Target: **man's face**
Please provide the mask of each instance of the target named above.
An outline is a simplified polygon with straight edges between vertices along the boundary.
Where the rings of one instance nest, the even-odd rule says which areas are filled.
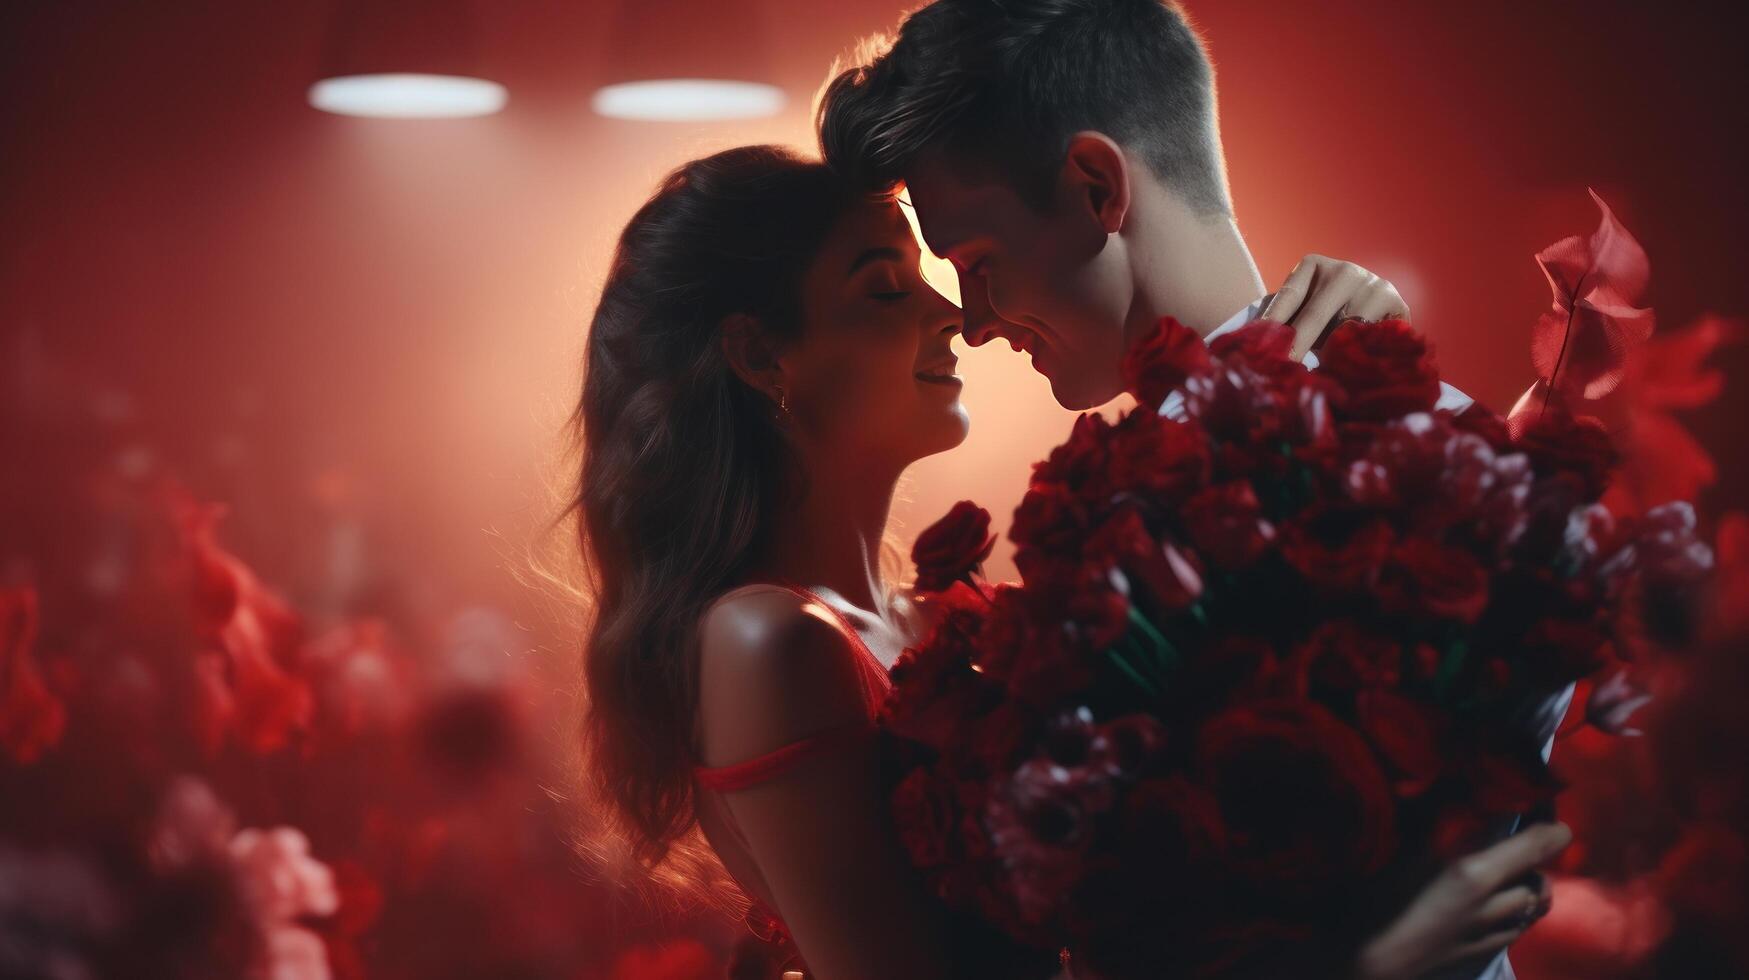
[[[1059,404],[1077,410],[1100,405],[1122,392],[1120,366],[1125,347],[1125,322],[1134,295],[1133,276],[1089,203],[1074,185],[1064,181],[1045,212],[1028,205],[1006,181],[972,179],[937,157],[920,164],[905,180],[925,242],[934,253],[952,262],[959,274],[967,344],[977,347],[997,337],[1030,354],[1034,368],[1048,379]]]

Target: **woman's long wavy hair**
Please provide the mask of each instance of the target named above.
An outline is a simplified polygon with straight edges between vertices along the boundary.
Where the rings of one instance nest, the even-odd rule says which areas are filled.
[[[694,764],[698,623],[709,602],[741,579],[760,557],[770,516],[796,472],[773,404],[734,375],[723,352],[719,324],[731,314],[749,314],[778,343],[800,336],[803,275],[834,224],[856,201],[867,198],[824,167],[775,146],[751,146],[725,151],[684,165],[668,175],[622,233],[589,333],[582,395],[572,425],[581,442],[581,475],[572,504],[594,604],[584,654],[582,741],[589,779],[607,822],[641,863],[655,868],[681,849],[697,857],[691,768]]]

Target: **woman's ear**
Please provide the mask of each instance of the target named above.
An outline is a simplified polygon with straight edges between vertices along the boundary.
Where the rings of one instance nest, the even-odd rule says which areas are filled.
[[[1132,199],[1129,162],[1120,146],[1105,134],[1094,131],[1082,131],[1071,136],[1060,177],[1060,190],[1068,192],[1064,199],[1093,219],[1106,234],[1114,234],[1121,229]]]
[[[722,349],[731,370],[747,385],[775,400],[779,399],[784,379],[783,370],[776,351],[755,317],[737,312],[724,317],[719,326]]]

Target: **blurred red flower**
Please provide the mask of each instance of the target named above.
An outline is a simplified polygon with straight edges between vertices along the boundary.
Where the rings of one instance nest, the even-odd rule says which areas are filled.
[[[718,959],[700,942],[690,939],[680,939],[666,943],[634,946],[621,952],[615,960],[608,973],[608,980],[715,980],[721,969]]]
[[[245,564],[216,543],[216,528],[224,508],[195,502],[184,493],[171,491],[181,546],[189,564],[189,583],[196,633],[212,647],[195,654],[198,733],[205,751],[216,754],[225,738],[234,737],[248,750],[261,755],[283,747],[310,722],[313,704],[306,682],[294,673],[302,635],[302,620],[285,602],[266,588]]]
[[[0,745],[16,764],[33,763],[60,741],[66,726],[66,711],[62,702],[47,686],[35,658],[34,649],[39,628],[38,597],[34,589],[0,589]]]
[[[1212,718],[1197,735],[1197,772],[1220,801],[1232,869],[1256,885],[1314,893],[1379,870],[1396,850],[1395,805],[1390,788],[1363,736],[1324,707],[1308,700],[1282,698],[1237,705]]]

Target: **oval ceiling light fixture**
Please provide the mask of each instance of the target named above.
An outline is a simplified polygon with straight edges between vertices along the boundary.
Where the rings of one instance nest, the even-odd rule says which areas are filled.
[[[785,90],[770,81],[766,22],[771,14],[756,0],[623,0],[607,33],[603,83],[590,100],[595,114],[616,119],[668,122],[699,122],[764,118],[780,114],[787,102]]]
[[[679,122],[763,118],[780,113],[785,102],[784,92],[775,86],[763,83],[721,79],[679,78],[625,82],[608,85],[598,90],[592,100],[594,111],[603,116],[620,119]]]
[[[413,73],[383,73],[325,78],[310,86],[309,101],[313,107],[334,114],[373,118],[460,118],[489,115],[500,111],[507,102],[507,90],[498,83],[470,77]]]
[[[405,119],[464,118],[495,114],[509,101],[505,86],[482,77],[476,45],[478,28],[467,0],[352,0],[338,5],[331,19],[323,54],[321,77],[307,91],[308,104],[319,110],[347,116]]]

